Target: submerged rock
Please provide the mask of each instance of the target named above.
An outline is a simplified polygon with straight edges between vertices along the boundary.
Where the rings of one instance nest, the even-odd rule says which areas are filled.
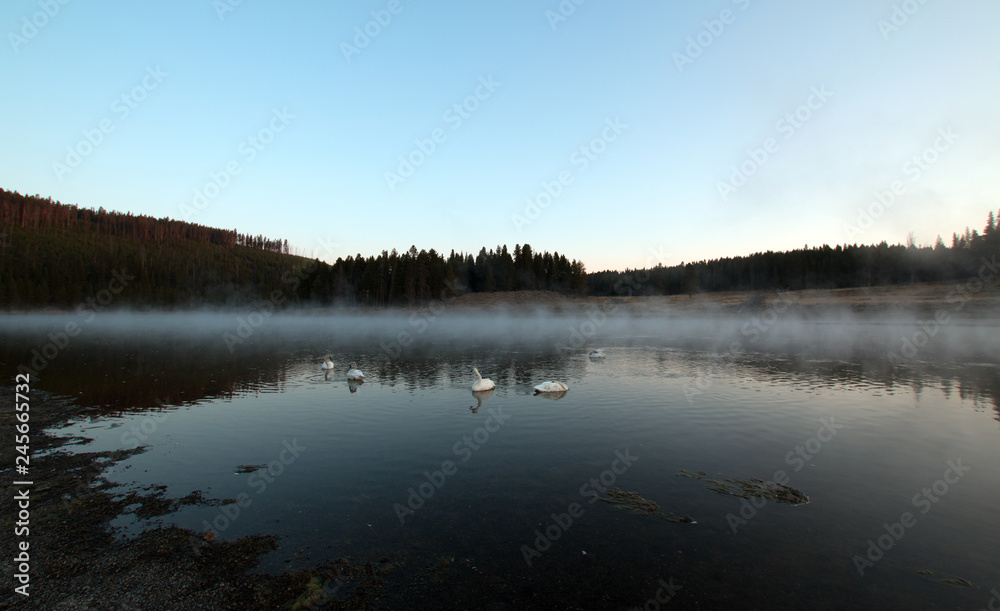
[[[658,504],[642,497],[637,492],[627,492],[614,487],[607,490],[608,498],[598,497],[601,501],[611,504],[618,508],[640,515],[657,517],[666,521],[684,523],[696,523],[694,519],[689,516],[685,516],[663,512]]]
[[[924,576],[931,580],[942,584],[960,588],[975,588],[974,584],[970,581],[964,578],[956,576],[938,579],[933,577],[933,572],[930,570],[922,569],[915,572],[918,574]]]
[[[267,468],[267,464],[254,465],[244,464],[240,464],[235,469],[235,473],[239,474],[243,474],[255,472],[255,471]]]
[[[748,499],[761,498],[772,501],[796,505],[809,503],[810,499],[804,492],[786,485],[771,481],[765,481],[758,478],[752,478],[745,480],[734,478],[727,478],[723,480],[711,479],[705,479],[707,474],[702,471],[692,471],[684,469],[679,469],[677,476],[695,479],[703,479],[710,484],[709,489],[720,494],[724,494]]]

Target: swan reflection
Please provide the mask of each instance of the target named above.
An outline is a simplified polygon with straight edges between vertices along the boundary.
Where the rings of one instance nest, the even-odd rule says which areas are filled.
[[[535,396],[543,397],[547,399],[554,400],[559,400],[565,397],[568,393],[568,391],[560,391],[556,392],[536,392]]]
[[[482,406],[483,400],[490,398],[494,393],[496,389],[488,389],[490,390],[476,391],[471,391],[471,393],[477,400],[477,405],[473,407],[470,406],[470,410],[474,413],[477,413],[479,409]]]

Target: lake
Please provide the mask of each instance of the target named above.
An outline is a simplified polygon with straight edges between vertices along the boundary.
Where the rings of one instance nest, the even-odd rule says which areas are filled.
[[[258,533],[279,535],[279,549],[261,558],[260,570],[274,573],[321,565],[339,558],[397,563],[385,598],[391,607],[550,608],[986,608],[1000,582],[1000,383],[997,325],[955,321],[923,336],[917,320],[765,320],[756,315],[667,321],[585,313],[528,313],[492,314],[248,316],[244,314],[132,314],[83,320],[73,315],[5,316],[0,323],[0,357],[11,378],[19,363],[36,369],[35,388],[74,398],[82,414],[58,434],[92,440],[72,448],[83,451],[149,446],[105,474],[125,488],[163,484],[172,498],[199,492],[239,503],[220,506],[191,505],[154,520],[124,514],[113,523],[123,538],[167,522],[228,540]],[[808,503],[773,502],[754,497],[741,484],[774,491],[774,481],[807,495]],[[566,394],[533,396],[531,387],[549,379],[567,383]],[[631,508],[647,508],[646,516],[608,502],[612,488],[633,494]],[[473,366],[497,384],[492,393],[472,394]],[[362,385],[344,379],[351,360],[366,374]],[[337,366],[331,374],[319,369],[327,353]],[[77,322],[77,333],[63,337],[67,322]],[[599,346],[606,358],[587,356]]]

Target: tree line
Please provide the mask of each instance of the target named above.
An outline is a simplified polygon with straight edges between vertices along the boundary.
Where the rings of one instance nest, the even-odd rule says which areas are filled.
[[[538,251],[528,244],[481,249],[476,255],[452,251],[447,255],[431,250],[384,251],[375,256],[352,255],[330,264],[289,254],[288,242],[169,219],[89,209],[0,189],[0,308],[27,309],[46,307],[71,308],[106,288],[115,273],[131,278],[126,289],[115,295],[114,307],[174,308],[208,306],[242,306],[280,294],[282,306],[409,306],[468,292],[547,290],[570,296],[663,295],[720,291],[758,291],[856,287],[921,282],[945,282],[972,277],[983,258],[1000,254],[1000,227],[992,211],[983,230],[953,234],[950,247],[939,237],[934,246],[876,244],[824,246],[684,263],[641,270],[605,271],[588,274],[583,263],[556,252]]]
[[[583,263],[556,253],[534,251],[530,245],[516,245],[512,252],[504,245],[474,255],[452,251],[447,257],[432,250],[384,251],[377,256],[349,256],[330,264],[289,254],[288,242],[164,218],[89,209],[0,189],[0,307],[23,309],[47,307],[73,307],[103,290],[116,272],[132,278],[126,288],[115,295],[113,307],[163,307],[238,306],[269,299],[279,291],[280,303],[295,306],[357,305],[372,306],[410,305],[465,292],[544,290],[581,295],[587,292],[587,275]]]
[[[303,284],[308,286],[310,299],[322,303],[342,303],[348,305],[411,305],[467,292],[483,292],[531,290],[547,290],[569,295],[586,295],[587,275],[582,261],[569,260],[562,254],[534,251],[529,244],[516,245],[512,254],[504,244],[488,251],[483,247],[475,257],[452,250],[446,258],[433,249],[418,251],[414,245],[404,253],[382,251],[381,255],[365,257],[361,255],[339,259],[331,266],[322,266]]]
[[[890,245],[885,241],[872,245],[830,245],[779,252],[767,251],[744,256],[684,263],[672,266],[659,265],[655,268],[618,271],[609,270],[591,273],[588,279],[588,294],[599,296],[626,295],[667,295],[722,291],[758,291],[851,288],[922,282],[947,282],[966,279],[976,274],[984,257],[991,261],[1000,251],[1000,230],[996,216],[990,211],[982,233],[975,229],[953,234],[950,248],[939,235],[933,246],[917,246],[911,237],[906,245]]]
[[[101,207],[96,210],[65,204],[35,195],[29,196],[0,188],[0,227],[18,227],[26,230],[39,231],[62,229],[74,232],[87,232],[117,236],[148,242],[157,242],[168,239],[182,239],[193,240],[230,247],[236,245],[274,252],[289,254],[288,240],[270,239],[262,235],[253,236],[232,230],[214,228],[177,220],[109,211]]]

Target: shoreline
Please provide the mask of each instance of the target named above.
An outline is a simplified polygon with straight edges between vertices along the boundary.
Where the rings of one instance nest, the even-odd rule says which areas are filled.
[[[261,555],[277,548],[277,535],[253,535],[230,541],[214,540],[211,536],[175,526],[152,528],[128,540],[114,533],[110,521],[129,512],[147,518],[168,515],[184,505],[225,505],[236,500],[206,499],[198,491],[181,499],[167,498],[158,485],[140,489],[112,484],[102,476],[107,468],[147,449],[143,447],[101,452],[73,452],[69,446],[85,443],[86,439],[58,437],[51,432],[87,411],[69,399],[34,390],[30,391],[31,473],[29,533],[20,540],[29,542],[29,597],[14,592],[13,586],[0,596],[0,607],[90,609],[151,608],[188,609],[231,609],[264,608],[316,609],[332,603],[347,608],[368,608],[377,601],[383,575],[397,566],[387,560],[358,564],[346,558],[328,562],[316,568],[275,575],[252,573]],[[14,438],[13,387],[0,386],[0,436]],[[0,528],[13,533],[16,509],[13,493],[0,497]],[[0,563],[7,574],[14,575],[14,549]],[[15,480],[11,464],[0,470],[0,478]],[[340,584],[352,584],[345,595],[337,596]]]
[[[903,313],[925,314],[941,308],[952,310],[961,309],[974,316],[1000,314],[1000,279],[981,284],[974,279],[964,283],[926,283],[838,289],[811,289],[791,291],[735,291],[673,295],[643,296],[626,294],[618,296],[570,296],[550,291],[523,291],[470,293],[406,305],[372,306],[335,304],[331,306],[273,309],[274,314],[293,314],[317,316],[333,313],[347,314],[402,313],[438,308],[471,312],[503,310],[549,310],[555,313],[585,309],[591,306],[621,308],[635,316],[739,314],[768,306],[781,299],[811,315],[844,311],[863,316]],[[260,306],[260,301],[239,306],[161,309],[144,306],[136,307],[110,308],[99,312],[141,314],[242,313]],[[77,308],[50,307],[37,310],[5,310],[0,315],[78,315]]]

